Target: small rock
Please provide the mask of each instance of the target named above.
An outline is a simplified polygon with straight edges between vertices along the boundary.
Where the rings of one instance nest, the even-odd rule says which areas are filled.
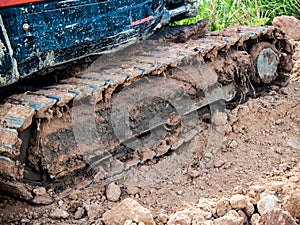
[[[258,211],[260,214],[261,215],[267,210],[274,208],[279,208],[278,199],[273,195],[268,195],[262,198],[262,199],[258,201],[257,205]]]
[[[238,195],[233,195],[230,199],[230,203],[232,207],[232,208],[237,209],[242,209],[246,207],[248,202],[248,198],[247,197],[243,195],[237,194]]]
[[[145,223],[143,222],[138,222],[138,225],[145,225]]]
[[[295,183],[297,183],[299,181],[299,177],[297,176],[293,176],[289,177],[289,180]]]
[[[200,176],[200,172],[196,170],[192,170],[194,169],[190,170],[189,169],[188,175],[192,178],[196,178]]]
[[[240,216],[237,211],[233,210],[231,210],[225,215],[234,217],[239,218]]]
[[[58,201],[58,205],[60,206],[64,205],[64,201],[63,200],[59,200],[61,201]]]
[[[238,145],[237,141],[233,140],[230,140],[228,143],[228,147],[234,149],[235,149],[239,146]]]
[[[204,221],[206,220],[203,215],[199,214],[197,214],[197,213],[193,215],[192,218],[192,225],[196,225],[200,224]]]
[[[183,193],[183,191],[182,190],[178,190],[177,193],[178,195],[182,195]]]
[[[224,216],[214,220],[214,225],[243,225],[243,218],[239,216],[239,215],[236,211],[232,210],[231,210]]]
[[[233,164],[232,163],[228,161],[226,162],[225,163],[222,168],[225,169],[231,168],[229,167]]]
[[[254,213],[255,209],[255,208],[253,204],[249,202],[249,204],[248,202],[245,208],[245,211],[246,213],[249,217]]]
[[[141,206],[138,202],[131,198],[126,198],[120,203],[116,206],[110,210],[104,213],[102,218],[105,224],[108,224],[123,225],[126,220],[132,220],[142,222],[146,225],[155,225],[155,223],[151,213],[149,210]]]
[[[247,195],[248,196],[251,198],[258,200],[259,196],[259,194],[253,191],[249,191]]]
[[[300,39],[300,31],[299,33],[300,27],[300,21],[294,17],[292,16],[280,16],[274,18],[272,23],[273,25],[274,26],[279,28],[285,32],[289,38],[296,40],[294,41],[299,41]]]
[[[239,194],[243,195],[245,192],[243,188],[239,186],[235,186],[237,187],[234,187],[233,192],[233,194]]]
[[[225,163],[223,160],[219,160],[214,163],[214,168],[218,168],[222,167]]]
[[[124,223],[124,225],[132,225],[133,221],[131,220],[126,220]]]
[[[201,221],[200,225],[214,225],[214,222],[210,220],[206,220],[202,222]],[[197,223],[194,224],[192,221],[192,225],[197,225],[199,224]]]
[[[231,210],[231,207],[229,199],[225,198],[223,198],[219,201],[218,202],[216,206],[216,213],[218,217],[222,217],[223,216]]]
[[[80,190],[75,190],[77,191],[72,191],[69,196],[70,199],[73,200],[77,200],[78,199],[79,191]]]
[[[283,209],[287,211],[295,218],[300,218],[300,189],[297,189],[291,193],[284,202],[283,207]]]
[[[127,186],[126,189],[127,187],[127,192],[129,195],[133,195],[133,196],[139,193],[139,188],[134,186]]]
[[[86,205],[85,208],[87,210],[87,214],[90,221],[95,220],[99,218],[100,218],[100,217],[102,213],[102,209],[101,205],[100,205],[96,203],[92,203],[91,205]]]
[[[207,220],[212,218],[212,212],[208,211],[210,212],[206,211],[204,211],[201,213],[203,217]]]
[[[53,201],[48,193],[43,194],[45,195],[36,195],[32,201],[34,203],[38,205],[49,205],[53,203]]]
[[[225,112],[221,112],[217,111],[215,112],[214,112],[212,116],[211,121],[214,125],[219,126],[225,125],[227,122],[227,118],[228,118],[226,113]]]
[[[243,224],[247,224],[248,220],[246,213],[242,210],[238,210],[238,214],[239,214],[242,219],[243,217]]]
[[[54,219],[65,219],[69,217],[69,213],[67,211],[60,209],[55,209],[50,215],[51,218]]]
[[[278,182],[280,181],[276,182],[273,182],[271,185],[271,190],[277,192],[282,191],[284,186],[284,182]]]
[[[74,218],[77,219],[81,219],[83,216],[85,212],[84,208],[80,207],[78,207],[74,215]]]
[[[259,225],[297,225],[297,224],[290,214],[282,209],[278,208],[270,208],[272,209],[267,209],[261,216],[261,218],[259,222]]]
[[[164,224],[167,223],[167,222],[169,218],[167,214],[164,214],[162,213],[158,215],[157,219]]]
[[[167,224],[168,225],[190,225],[192,221],[192,219],[190,215],[185,211],[178,211],[174,214],[170,215],[169,220]]]
[[[248,189],[251,191],[253,191],[257,193],[261,193],[266,190],[265,189],[263,186],[257,185],[253,185],[255,186],[252,186]]]
[[[20,222],[23,223],[29,223],[31,221],[29,219],[23,218],[23,220],[22,218]]]
[[[251,221],[251,225],[259,225],[259,223],[261,216],[258,214],[256,213],[252,215],[251,218],[250,223]]]
[[[47,194],[46,193],[46,189],[43,187],[37,187],[39,188],[35,188],[33,191],[34,194],[40,196]]]
[[[121,195],[121,190],[119,186],[114,183],[110,183],[107,187],[106,190],[106,194],[107,200],[115,202],[118,201]]]

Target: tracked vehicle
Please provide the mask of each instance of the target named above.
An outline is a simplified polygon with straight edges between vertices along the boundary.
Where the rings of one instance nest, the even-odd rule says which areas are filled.
[[[193,139],[203,128],[201,112],[205,107],[221,100],[230,101],[234,100],[241,101],[249,94],[255,95],[260,87],[267,87],[273,84],[279,85],[285,83],[292,68],[292,59],[293,47],[280,30],[270,26],[252,27],[234,27],[210,33],[205,32],[206,21],[199,21],[197,25],[174,29],[161,27],[170,21],[195,15],[197,11],[197,2],[189,0],[108,1],[92,0],[38,1],[17,1],[18,5],[12,1],[2,1],[0,12],[1,75],[0,86],[6,86],[28,77],[34,77],[34,81],[25,83],[25,92],[10,95],[3,100],[0,106],[0,189],[37,204],[50,204],[53,200],[48,193],[41,194],[38,187],[42,186],[59,192],[68,188],[81,188],[115,175],[134,166],[180,148]],[[41,75],[77,60],[98,54],[102,55],[88,67],[45,86],[40,80],[37,86],[33,84]],[[209,153],[203,157],[203,164],[209,165]],[[66,70],[57,70],[59,74]],[[185,35],[193,30],[192,35]]]

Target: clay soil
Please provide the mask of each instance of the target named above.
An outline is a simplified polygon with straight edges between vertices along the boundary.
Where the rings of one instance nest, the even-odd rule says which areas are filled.
[[[151,211],[154,218],[163,213],[168,215],[198,202],[201,197],[209,199],[230,196],[235,193],[243,193],[248,191],[250,186],[261,185],[267,188],[277,181],[290,182],[299,187],[300,179],[300,85],[299,76],[295,75],[287,87],[279,89],[275,85],[272,91],[257,98],[251,99],[231,111],[227,112],[228,116],[226,134],[220,144],[220,148],[213,158],[213,162],[210,168],[202,169],[197,164],[207,145],[207,139],[212,135],[209,129],[196,137],[191,143],[180,150],[138,167],[132,169],[101,184],[96,184],[80,191],[76,191],[64,198],[59,199],[49,206],[37,206],[0,194],[0,224],[100,224],[103,213],[115,206],[121,201],[129,196]],[[121,195],[118,201],[108,201],[106,193],[106,185],[113,181],[121,190]],[[56,219],[52,214],[55,209],[60,209],[69,213],[66,219]],[[83,209],[79,219],[74,216],[79,207]]]

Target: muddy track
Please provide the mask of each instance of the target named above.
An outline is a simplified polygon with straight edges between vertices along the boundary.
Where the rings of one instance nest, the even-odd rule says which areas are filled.
[[[0,151],[0,188],[35,203],[47,204],[51,202],[51,198],[40,198],[31,191],[37,186],[55,187],[59,192],[69,186],[85,187],[92,183],[126,170],[133,166],[176,149],[188,142],[205,128],[206,112],[208,105],[218,101],[235,99],[237,103],[245,100],[246,95],[257,95],[255,86],[263,86],[261,79],[270,84],[267,76],[259,79],[254,66],[257,62],[258,52],[267,47],[277,53],[278,69],[273,75],[277,84],[284,84],[292,67],[291,63],[293,48],[280,30],[272,27],[233,27],[182,43],[169,43],[158,41],[146,41],[109,56],[100,57],[86,70],[52,85],[40,89],[8,97],[0,107],[1,136]],[[205,163],[209,163],[209,156],[205,158]]]

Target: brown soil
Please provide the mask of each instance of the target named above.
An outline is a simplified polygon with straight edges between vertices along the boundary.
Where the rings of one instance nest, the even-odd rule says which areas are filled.
[[[207,149],[208,141],[212,139],[213,134],[210,129],[205,130],[190,143],[180,150],[132,169],[112,178],[108,179],[104,183],[92,185],[88,188],[72,192],[69,196],[59,199],[49,206],[35,206],[9,197],[3,194],[0,195],[0,224],[101,224],[100,219],[105,212],[115,206],[123,199],[131,197],[150,210],[155,218],[161,213],[170,214],[198,202],[200,198],[219,198],[237,193],[245,192],[250,186],[259,184],[268,188],[273,182],[290,180],[299,186],[300,178],[299,162],[300,156],[300,82],[297,68],[293,77],[293,82],[287,87],[279,90],[275,85],[272,91],[258,98],[249,100],[232,111],[227,111],[228,117],[225,134],[219,149],[213,156],[210,166],[205,167],[201,166],[201,158]],[[117,202],[109,201],[105,192],[106,185],[113,181],[121,188],[121,196]],[[67,211],[69,215],[64,219],[55,219],[51,213],[57,208]],[[75,213],[80,208],[84,209],[80,219],[75,218]]]

